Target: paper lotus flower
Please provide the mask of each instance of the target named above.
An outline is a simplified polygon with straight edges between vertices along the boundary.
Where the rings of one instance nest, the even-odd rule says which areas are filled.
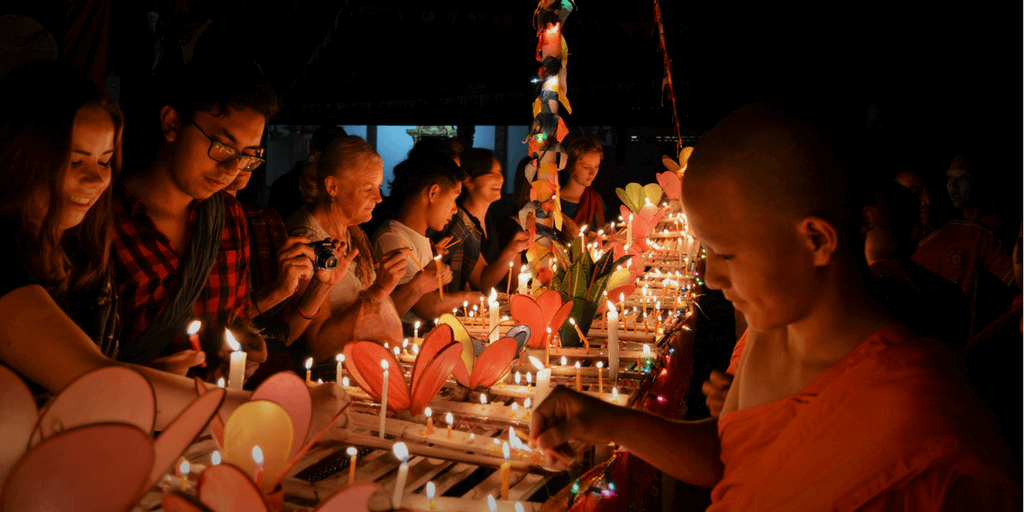
[[[544,346],[548,328],[553,332],[557,332],[568,318],[573,305],[571,301],[563,302],[560,292],[550,290],[540,295],[536,300],[528,296],[519,294],[513,295],[510,299],[510,312],[516,322],[526,325],[530,330],[530,336],[527,345],[532,348],[539,348]]]
[[[388,361],[389,376],[387,408],[396,414],[408,410],[414,415],[422,414],[423,410],[440,390],[459,362],[462,346],[454,340],[452,330],[448,325],[440,324],[430,331],[425,337],[413,367],[410,383],[406,383],[398,362],[389,350],[374,342],[360,341],[346,345],[344,351],[346,357],[345,364],[356,383],[376,401],[381,401],[383,392],[383,375],[380,361]]]

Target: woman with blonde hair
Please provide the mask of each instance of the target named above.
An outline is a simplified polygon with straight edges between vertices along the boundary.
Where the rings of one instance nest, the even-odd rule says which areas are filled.
[[[303,335],[306,350],[318,361],[332,359],[340,352],[345,344],[356,339],[367,339],[394,344],[400,342],[402,335],[399,317],[390,298],[391,293],[404,273],[405,250],[392,251],[382,257],[376,269],[368,239],[359,225],[370,220],[375,206],[381,202],[380,186],[383,182],[383,160],[365,140],[355,136],[342,136],[329,143],[324,150],[311,154],[300,183],[300,189],[305,205],[285,222],[291,235],[303,236],[315,241],[330,238],[341,240],[350,251],[346,257],[352,261],[345,273],[331,289],[326,306],[317,311],[297,311],[312,321]],[[304,290],[306,282],[300,285],[300,294]]]

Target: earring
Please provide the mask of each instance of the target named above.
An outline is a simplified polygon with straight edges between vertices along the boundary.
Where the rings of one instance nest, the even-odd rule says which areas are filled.
[[[334,196],[330,196],[330,208],[333,210],[335,208],[335,204],[334,201],[335,197]]]

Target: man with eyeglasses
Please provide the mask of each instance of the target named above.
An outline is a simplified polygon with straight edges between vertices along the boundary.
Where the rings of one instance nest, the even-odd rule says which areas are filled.
[[[225,372],[231,349],[224,339],[227,328],[248,354],[246,372],[248,378],[266,358],[266,342],[251,329],[248,266],[250,255],[246,223],[239,202],[222,192],[241,172],[250,172],[264,163],[261,140],[266,122],[278,109],[277,97],[254,63],[229,64],[194,60],[170,85],[159,114],[162,141],[149,167],[126,173],[114,197],[115,231],[112,248],[123,329],[119,359],[182,374],[190,373],[209,378]],[[185,328],[194,320],[202,321],[199,350],[190,340]]]

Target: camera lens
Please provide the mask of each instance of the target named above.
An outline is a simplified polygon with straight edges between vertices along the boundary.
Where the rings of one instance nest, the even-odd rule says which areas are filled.
[[[314,256],[313,260],[314,270],[332,270],[336,268],[338,260],[334,253],[333,246],[329,240],[324,240],[317,242],[313,242],[309,244],[314,250]]]

